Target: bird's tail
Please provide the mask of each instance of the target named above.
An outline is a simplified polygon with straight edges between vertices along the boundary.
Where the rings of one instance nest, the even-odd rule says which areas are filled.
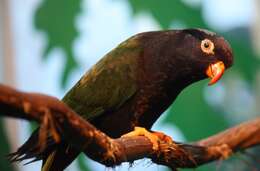
[[[54,149],[56,150],[49,154],[49,156],[45,159],[47,160],[43,160],[42,169],[41,171],[62,171],[77,157],[80,152],[77,150],[68,146],[69,145],[65,143],[60,145]]]
[[[8,155],[9,160],[12,162],[21,161],[29,159],[33,159],[31,161],[26,164],[36,161],[41,160],[43,161],[42,170],[43,171],[61,171],[65,169],[77,156],[79,153],[79,151],[69,146],[66,142],[58,144],[56,144],[52,137],[48,137],[45,147],[43,151],[39,151],[39,146],[37,142],[38,142],[39,138],[39,129],[36,129],[27,141],[15,152]]]
[[[42,167],[41,171],[49,171],[54,162],[54,158],[56,153],[56,151],[53,152],[48,156],[46,161],[45,162],[43,161]]]

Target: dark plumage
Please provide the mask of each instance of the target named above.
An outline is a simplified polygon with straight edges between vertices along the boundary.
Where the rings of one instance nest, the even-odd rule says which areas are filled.
[[[162,113],[170,106],[181,91],[189,85],[197,81],[207,78],[207,76],[211,77],[211,84],[215,83],[222,75],[225,69],[231,67],[233,60],[232,50],[229,45],[223,38],[209,31],[198,29],[188,29],[184,30],[177,30],[161,31],[141,33],[134,36],[122,43],[103,58],[86,73],[79,81],[64,97],[63,101],[79,114],[108,135],[115,138],[120,136],[133,130],[135,126],[143,127],[149,129]],[[56,152],[48,170],[62,170],[77,156],[78,151],[71,146],[66,154],[65,150],[67,146],[66,141],[59,145],[55,145],[50,139],[47,150],[43,153],[38,154],[35,150],[29,151],[36,146],[37,136],[32,136],[15,154],[19,157],[25,154],[25,157],[34,157],[46,161],[47,157],[54,151]]]

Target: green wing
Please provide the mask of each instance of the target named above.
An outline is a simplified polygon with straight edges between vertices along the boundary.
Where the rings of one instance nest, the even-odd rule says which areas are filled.
[[[136,80],[137,60],[140,50],[137,45],[136,41],[130,39],[120,45],[115,49],[108,54],[89,70],[69,92],[64,96],[63,101],[78,113],[87,119],[91,119],[109,110],[115,110],[123,104],[136,93],[137,89]]]

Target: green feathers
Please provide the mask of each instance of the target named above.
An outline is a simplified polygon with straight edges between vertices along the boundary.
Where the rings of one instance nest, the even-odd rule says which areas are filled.
[[[79,81],[66,95],[62,100],[78,113],[87,119],[90,119],[97,116],[102,114],[106,111],[112,111],[117,109],[135,94],[137,90],[136,79],[137,65],[137,57],[140,52],[140,48],[138,48],[138,43],[134,37],[122,43],[116,48],[109,53],[104,57],[85,74]]]

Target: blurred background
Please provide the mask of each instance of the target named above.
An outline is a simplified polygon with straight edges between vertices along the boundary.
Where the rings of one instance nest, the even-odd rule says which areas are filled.
[[[0,83],[9,85],[24,91],[41,92],[61,98],[92,65],[113,48],[122,41],[139,32],[166,29],[176,29],[192,27],[197,27],[209,29],[223,35],[230,43],[235,53],[235,65],[225,75],[221,82],[211,87],[207,87],[207,80],[197,83],[185,90],[176,101],[155,125],[153,129],[162,131],[170,135],[177,141],[194,141],[213,134],[246,120],[259,116],[260,112],[260,58],[260,0],[254,0],[164,0],[160,1],[156,0],[57,0],[0,0]],[[30,124],[25,121],[20,121],[0,118],[0,171],[23,171],[40,170],[41,162],[31,164],[23,166],[24,162],[12,165],[5,159],[4,155],[16,150],[18,146],[22,144],[30,134],[31,130]],[[197,171],[218,170],[228,170],[244,171],[260,169],[260,149],[255,148],[247,151],[246,154],[240,153],[226,161],[212,163],[198,168]],[[103,171],[108,169],[82,155],[66,170],[70,171]],[[167,168],[153,164],[147,158],[134,163],[130,170],[166,170]],[[129,165],[125,163],[114,170],[129,170]]]

